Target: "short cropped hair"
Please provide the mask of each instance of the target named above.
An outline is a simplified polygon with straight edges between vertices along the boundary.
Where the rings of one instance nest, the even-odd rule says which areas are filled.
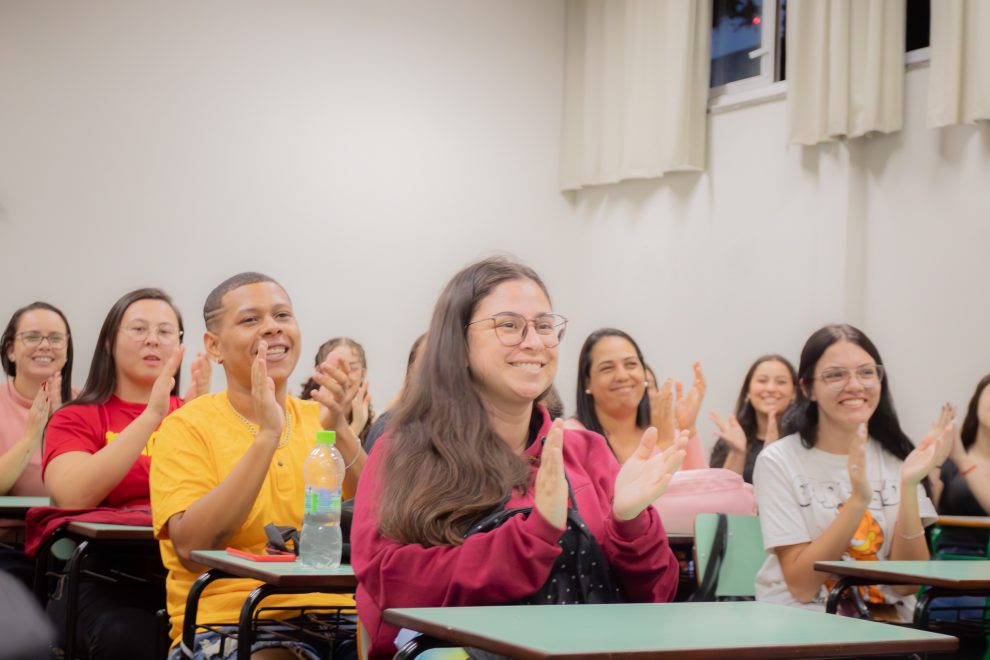
[[[212,290],[208,296],[204,305],[203,312],[204,322],[207,329],[211,332],[215,330],[216,321],[219,317],[223,309],[222,299],[228,292],[246,285],[268,282],[274,283],[284,290],[284,287],[271,277],[257,272],[242,272],[226,279]]]

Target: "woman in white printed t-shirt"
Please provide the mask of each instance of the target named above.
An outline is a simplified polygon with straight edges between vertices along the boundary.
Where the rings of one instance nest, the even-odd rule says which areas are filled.
[[[945,459],[950,445],[952,413],[946,408],[931,432],[916,448],[901,429],[878,350],[862,332],[848,325],[829,325],[815,332],[807,341],[800,356],[798,398],[782,423],[791,434],[765,448],[757,460],[754,477],[764,543],[770,554],[756,577],[756,599],[823,611],[832,577],[814,570],[815,560],[926,560],[930,558],[923,527],[935,522],[936,512],[921,483],[930,470]],[[877,618],[908,617],[914,603],[912,587],[861,587],[860,596]]]

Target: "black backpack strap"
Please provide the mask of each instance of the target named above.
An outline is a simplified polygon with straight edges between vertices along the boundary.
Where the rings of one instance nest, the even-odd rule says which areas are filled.
[[[715,601],[719,574],[722,562],[726,553],[728,520],[726,513],[719,513],[715,533],[710,551],[710,555],[706,565],[704,574],[698,587],[688,600],[692,602],[708,602]]]

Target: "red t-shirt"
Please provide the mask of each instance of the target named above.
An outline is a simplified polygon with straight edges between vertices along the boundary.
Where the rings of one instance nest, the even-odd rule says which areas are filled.
[[[66,452],[81,451],[94,454],[109,443],[146,409],[146,404],[126,402],[112,395],[105,404],[69,405],[57,411],[51,418],[45,431],[42,476],[53,458]],[[124,477],[101,503],[102,506],[119,507],[150,507],[149,484],[149,473],[156,433],[153,433],[141,454]],[[169,407],[170,413],[182,405],[182,399],[172,395]]]

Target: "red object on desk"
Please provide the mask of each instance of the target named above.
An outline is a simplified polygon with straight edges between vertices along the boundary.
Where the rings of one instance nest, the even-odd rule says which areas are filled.
[[[260,555],[231,547],[227,547],[226,552],[231,555],[254,561],[263,562],[294,562],[297,556],[293,554],[265,555]]]

